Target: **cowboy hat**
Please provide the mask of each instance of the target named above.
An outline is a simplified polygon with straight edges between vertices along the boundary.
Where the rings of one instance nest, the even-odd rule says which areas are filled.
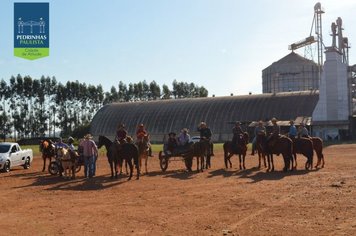
[[[235,124],[236,125],[241,125],[241,122],[240,121],[236,121]]]
[[[183,127],[182,132],[188,132],[190,131],[186,128],[184,128]]]
[[[273,122],[277,122],[278,120],[274,117],[270,120]]]
[[[170,135],[176,136],[176,133],[175,132],[171,132],[167,135],[172,136]]]
[[[84,138],[87,139],[91,139],[93,136],[89,133],[85,135]]]

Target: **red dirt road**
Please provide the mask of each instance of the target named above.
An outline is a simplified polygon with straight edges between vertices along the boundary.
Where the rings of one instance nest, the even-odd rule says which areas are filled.
[[[237,169],[238,164],[237,157],[233,158],[233,169],[225,170],[223,166],[223,154],[219,153],[213,158],[212,169],[201,173],[187,173],[183,171],[184,162],[171,162],[166,173],[160,171],[157,155],[149,162],[149,174],[145,175],[139,180],[126,181],[126,177],[113,180],[109,179],[109,167],[105,156],[99,157],[97,175],[92,179],[84,179],[81,171],[75,180],[66,180],[41,172],[42,160],[37,156],[30,169],[15,168],[9,173],[0,173],[0,235],[224,235],[268,235],[356,235],[356,144],[345,145],[331,146],[324,150],[326,165],[323,169],[308,171],[302,169],[307,158],[299,156],[299,170],[286,173],[281,172],[283,162],[281,157],[275,157],[276,171],[272,173],[266,173],[265,169],[257,169],[257,157],[247,156],[246,170],[241,171]]]

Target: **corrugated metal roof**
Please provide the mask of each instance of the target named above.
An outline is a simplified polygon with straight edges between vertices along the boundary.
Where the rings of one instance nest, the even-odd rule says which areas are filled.
[[[127,103],[115,103],[104,106],[97,112],[92,121],[91,126],[91,132],[94,136],[105,135],[114,138],[116,128],[119,123],[125,123],[129,133],[133,135],[138,124],[144,123],[153,141],[162,141],[164,135],[171,131],[179,132],[183,128],[188,128],[191,132],[196,130],[197,125],[202,121],[206,122],[214,134],[213,136],[214,140],[225,140],[230,137],[233,122],[238,120],[241,121],[247,121],[268,120],[275,116],[279,120],[286,120],[295,119],[300,116],[311,117],[319,96],[317,91],[305,91],[301,92],[294,92],[271,94],[266,94],[239,96],[200,98],[188,99],[177,99]]]

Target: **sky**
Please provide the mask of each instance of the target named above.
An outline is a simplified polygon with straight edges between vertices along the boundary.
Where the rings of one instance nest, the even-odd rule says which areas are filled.
[[[13,22],[14,0],[0,1],[0,79],[9,80],[12,75],[30,76],[38,79],[42,76],[55,76],[58,81],[64,83],[77,80],[82,83],[97,85],[101,84],[106,92],[121,81],[127,84],[145,80],[149,83],[154,80],[160,85],[166,84],[171,88],[173,79],[203,86],[209,91],[209,96],[245,95],[249,93],[258,94],[262,93],[262,70],[290,53],[287,46],[310,35],[316,1],[304,0],[258,0],[252,1],[230,0],[79,0],[28,1],[24,0],[17,2],[50,2],[50,56],[32,61],[13,56]],[[351,46],[356,45],[356,0],[326,0],[320,2],[325,12],[322,16],[324,43],[327,47],[331,45],[330,26],[339,17],[343,19],[344,36],[349,38],[350,50],[350,65],[356,64],[356,50]],[[297,53],[304,56],[304,49],[298,49]]]

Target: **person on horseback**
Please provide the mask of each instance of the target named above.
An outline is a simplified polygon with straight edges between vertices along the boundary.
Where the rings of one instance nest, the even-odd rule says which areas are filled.
[[[237,148],[239,144],[239,140],[243,139],[242,138],[243,133],[244,133],[241,127],[241,122],[237,121],[236,120],[235,125],[232,130],[233,135],[232,142],[232,143],[235,148]]]
[[[268,138],[267,137],[267,142],[270,146],[274,146],[275,143],[277,139],[280,135],[280,127],[277,123],[277,119],[276,118],[272,118],[271,120],[272,124],[272,131]]]
[[[293,140],[296,138],[297,134],[297,129],[295,125],[294,126],[294,121],[292,120],[290,120],[290,126],[288,134],[289,138],[291,138]]]
[[[117,128],[116,133],[116,138],[115,138],[119,143],[123,143],[126,142],[127,135],[128,133],[126,129],[125,130],[125,125],[121,123],[120,123]]]
[[[72,151],[75,151],[74,142],[74,138],[70,136],[67,140],[69,149]]]
[[[308,128],[306,128],[304,123],[301,123],[298,130],[298,137],[303,137],[310,138],[309,133],[307,129]]]
[[[201,122],[197,130],[198,130],[200,134],[200,138],[201,140],[205,140],[209,142],[210,146],[210,155],[213,156],[214,156],[213,147],[213,142],[212,144],[211,139],[212,133],[210,129],[205,122]]]
[[[136,132],[136,142],[139,143],[137,142],[142,142],[142,141],[144,137],[149,135],[145,128],[143,124],[140,124],[137,129]],[[148,140],[147,146],[149,149],[149,151],[148,156],[152,157],[153,156],[152,153],[151,145],[149,141]]]
[[[55,142],[55,146],[56,150],[58,148],[69,148],[67,144],[64,143],[61,137],[60,137],[56,143]]]
[[[257,136],[260,135],[265,135],[266,133],[266,129],[262,120],[261,120],[257,123],[259,124],[255,127],[254,134],[254,138],[252,142],[252,151],[251,155],[254,155],[256,148],[256,144]]]

